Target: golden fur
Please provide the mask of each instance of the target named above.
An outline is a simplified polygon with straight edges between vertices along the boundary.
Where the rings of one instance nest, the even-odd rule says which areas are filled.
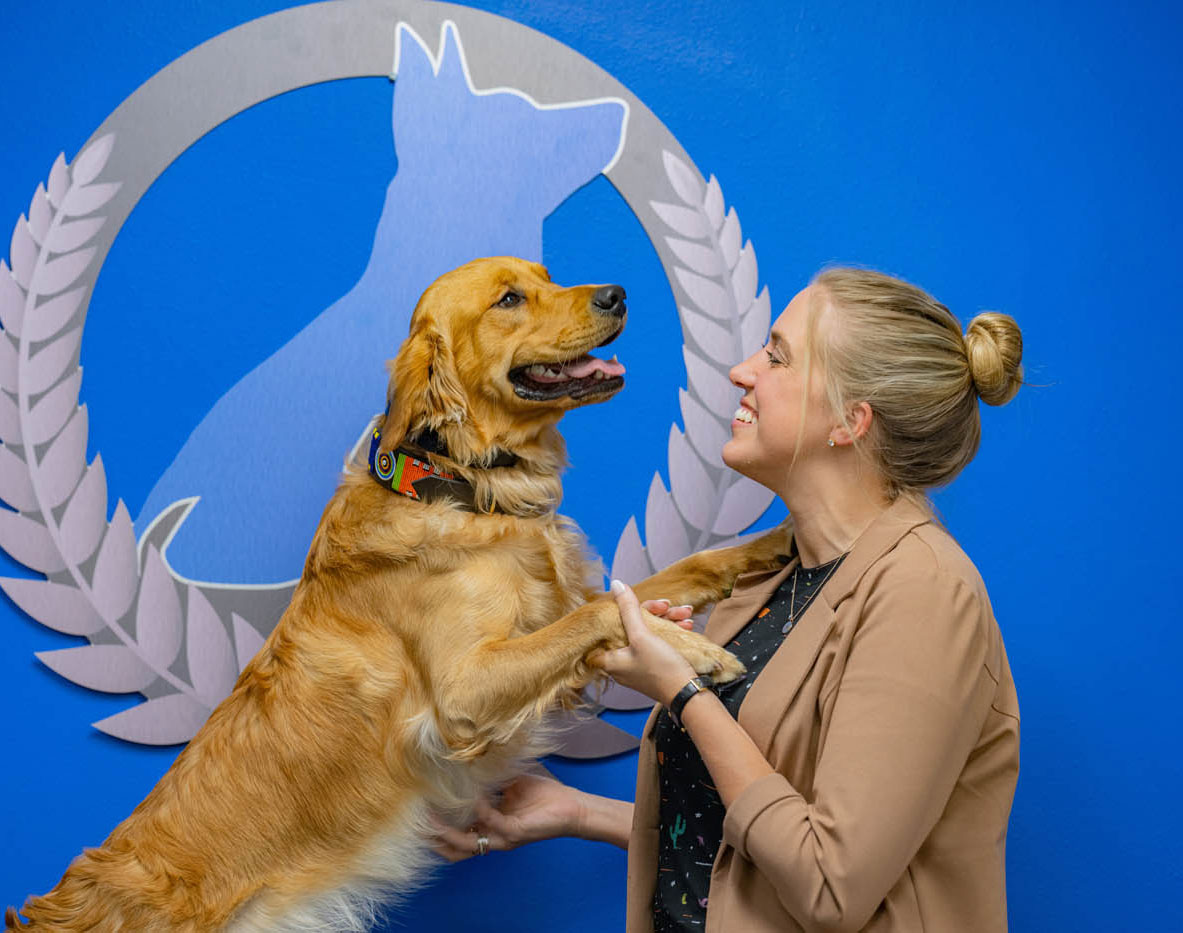
[[[585,660],[594,650],[625,643],[615,604],[588,580],[596,574],[577,528],[556,513],[565,448],[555,426],[565,409],[609,396],[531,401],[516,395],[507,373],[528,363],[570,360],[614,337],[624,320],[591,307],[595,286],[560,288],[535,264],[504,258],[475,261],[438,279],[422,296],[392,368],[383,448],[429,426],[445,440],[450,456],[436,459],[470,480],[486,513],[465,512],[447,501],[415,502],[380,487],[362,465],[349,468],[323,514],[290,605],[237,684],[149,795],[100,847],[83,852],[49,895],[30,898],[22,910],[35,931],[188,931],[365,928],[380,900],[407,888],[432,860],[425,823],[430,810],[464,821],[478,796],[518,772],[524,760],[544,749],[539,723],[548,709],[594,678]],[[775,562],[787,543],[779,531],[750,545],[693,556],[637,586],[638,596],[701,605],[720,599],[739,572]],[[733,678],[743,668],[720,647],[671,623],[648,618],[699,670]],[[499,447],[519,456],[515,466],[484,467]],[[498,304],[509,289],[523,297],[515,308]],[[10,908],[6,927],[21,923]]]

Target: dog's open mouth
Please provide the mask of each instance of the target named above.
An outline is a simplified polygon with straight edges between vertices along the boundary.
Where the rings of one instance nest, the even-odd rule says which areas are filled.
[[[552,400],[564,396],[579,400],[594,395],[616,393],[623,385],[625,368],[614,356],[609,360],[600,359],[589,354],[585,354],[579,358],[563,362],[537,363],[510,370],[509,377],[517,396],[534,401]]]

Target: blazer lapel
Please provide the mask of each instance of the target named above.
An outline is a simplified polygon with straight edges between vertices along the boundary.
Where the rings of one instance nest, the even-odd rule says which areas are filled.
[[[766,758],[770,753],[773,735],[783,718],[783,711],[790,705],[813,666],[835,623],[835,614],[831,606],[819,598],[802,614],[753,684],[739,709],[738,720]]]
[[[773,734],[816,661],[835,624],[835,608],[850,594],[869,567],[894,546],[911,529],[932,519],[929,513],[908,500],[899,499],[883,512],[856,540],[846,558],[809,607],[800,617],[750,689],[740,708],[738,720],[766,756],[770,753]],[[798,563],[795,558],[784,570],[767,581],[751,587],[755,599],[738,608],[735,617],[729,610],[713,633],[708,622],[707,634],[713,636],[726,631],[728,641],[735,636],[769,598]]]
[[[730,596],[716,604],[707,622],[703,634],[717,644],[724,646],[737,635],[751,619],[757,610],[768,601],[784,579],[786,579],[800,561],[795,557],[780,570],[770,570],[741,574],[736,579]]]

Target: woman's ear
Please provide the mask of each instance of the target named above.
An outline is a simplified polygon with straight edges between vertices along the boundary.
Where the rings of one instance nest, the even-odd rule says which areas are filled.
[[[871,428],[873,420],[873,411],[869,403],[862,401],[849,407],[846,423],[837,427],[831,432],[830,437],[836,446],[848,446],[867,435]]]
[[[463,422],[467,414],[467,403],[456,369],[451,349],[442,334],[432,328],[424,328],[412,334],[404,343],[395,359],[387,364],[391,375],[388,390],[388,408],[382,428],[382,439],[378,450],[385,452],[392,450],[402,441],[412,427],[437,429],[450,422]]]

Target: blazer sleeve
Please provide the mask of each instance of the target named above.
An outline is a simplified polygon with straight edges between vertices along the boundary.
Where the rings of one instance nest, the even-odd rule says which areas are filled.
[[[960,578],[935,568],[877,585],[867,597],[834,698],[828,729],[821,739],[811,801],[778,773],[756,780],[740,794],[724,816],[724,841],[756,866],[772,885],[785,909],[808,931],[860,930],[902,875],[942,813],[988,715],[994,684],[985,668],[991,614],[983,599]]]

